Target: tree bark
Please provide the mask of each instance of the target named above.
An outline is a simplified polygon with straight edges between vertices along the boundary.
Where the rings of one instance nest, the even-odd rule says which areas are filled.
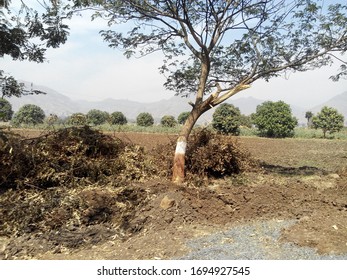
[[[188,140],[190,134],[197,120],[202,114],[208,110],[207,103],[206,101],[199,105],[195,105],[180,132],[179,136],[177,140],[175,153],[174,157],[173,168],[173,174],[172,181],[177,184],[183,183],[185,175],[185,157]]]

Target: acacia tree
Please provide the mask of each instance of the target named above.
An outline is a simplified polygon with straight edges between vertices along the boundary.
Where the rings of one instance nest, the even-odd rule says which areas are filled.
[[[161,50],[164,55],[164,63],[160,71],[167,76],[166,87],[183,96],[196,94],[190,114],[179,135],[174,159],[173,182],[183,182],[186,149],[188,138],[195,123],[202,114],[237,93],[250,87],[256,80],[263,79],[267,81],[288,71],[304,71],[332,63],[334,52],[342,53],[347,50],[347,7],[344,0],[337,4],[325,5],[327,1],[299,0],[286,1],[282,0],[207,0],[201,1],[175,0],[122,0],[116,1],[90,0],[75,2],[75,8],[79,8],[94,5],[93,9],[97,10],[96,15],[107,19],[110,25],[121,25],[118,31],[108,30],[101,32],[105,40],[109,42],[110,47],[121,48],[127,57],[135,55],[143,56]]]
[[[47,48],[56,48],[66,42],[68,33],[68,26],[64,24],[64,20],[71,17],[62,12],[59,2],[55,0],[49,1],[44,1],[40,2],[41,12],[37,11],[25,3],[26,1],[20,1],[20,7],[16,9],[12,7],[11,0],[0,0],[0,57],[9,56],[14,60],[25,60],[37,62],[44,62]],[[28,89],[23,84],[18,82],[13,76],[6,74],[5,69],[0,69],[0,98],[15,96],[19,97],[23,95],[34,94],[39,94],[44,92],[34,90],[32,86]]]

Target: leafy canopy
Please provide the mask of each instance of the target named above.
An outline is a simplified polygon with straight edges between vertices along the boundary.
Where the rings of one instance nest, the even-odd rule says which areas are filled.
[[[14,112],[13,112],[11,104],[6,100],[2,98],[0,98],[0,121],[2,121],[6,122],[10,120],[11,120],[12,116]]]
[[[123,125],[127,124],[127,119],[123,113],[118,111],[114,112],[110,115],[110,123],[114,125]]]
[[[2,0],[0,3],[0,57],[9,56],[14,60],[26,60],[40,63],[44,61],[47,48],[57,48],[66,42],[68,34],[68,27],[64,22],[69,16],[62,11],[59,1],[51,1],[51,3],[46,1],[40,1],[41,13],[27,5],[28,1],[16,1],[21,3],[18,9],[14,8],[10,0]],[[15,78],[5,73],[4,69],[0,69],[0,92],[2,97],[9,97],[14,96],[18,97],[29,94],[38,94],[42,92],[31,89],[26,89],[23,84],[18,83]]]
[[[187,111],[185,112],[180,113],[177,119],[178,123],[180,124],[184,124],[186,121],[190,113],[190,112]]]
[[[139,114],[136,119],[136,122],[138,126],[148,127],[153,125],[154,124],[154,120],[153,116],[149,113],[147,112],[143,112]]]
[[[32,104],[28,104],[23,106],[17,111],[13,117],[12,121],[14,125],[19,126],[20,124],[35,125],[39,124],[44,122],[45,117],[45,113],[44,112],[39,106]]]
[[[274,102],[268,101],[257,106],[256,112],[253,116],[252,119],[255,125],[258,129],[261,136],[273,138],[277,138],[292,137],[294,134],[294,129],[298,122],[296,118],[292,116],[292,114],[290,106],[282,101]]]
[[[174,116],[170,115],[166,115],[162,117],[160,122],[162,126],[167,127],[174,127],[177,123],[177,122]]]
[[[91,109],[93,110],[88,111],[87,115],[86,113],[87,122],[94,125],[100,125],[104,123],[108,120],[109,116],[109,115],[107,112],[96,109]]]
[[[239,135],[240,131],[240,124],[241,114],[240,109],[231,104],[225,103],[219,106],[216,110],[213,115],[212,126],[218,131],[224,134],[228,134]]]
[[[340,131],[343,128],[344,124],[344,116],[341,114],[335,109],[331,107],[324,106],[318,114],[312,118],[312,122],[313,126],[317,129],[322,129],[325,139],[327,131],[330,134]]]
[[[67,123],[71,125],[78,126],[86,125],[87,123],[87,116],[85,114],[81,113],[73,113],[72,115],[68,117],[67,122]]]

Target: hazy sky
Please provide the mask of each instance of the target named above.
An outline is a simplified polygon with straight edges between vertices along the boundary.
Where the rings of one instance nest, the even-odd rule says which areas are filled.
[[[70,29],[70,35],[67,43],[58,49],[51,49],[47,51],[48,62],[40,64],[24,61],[13,61],[7,57],[0,60],[1,62],[0,69],[4,69],[7,74],[11,74],[17,78],[31,82],[35,85],[41,85],[49,87],[73,99],[100,100],[107,98],[124,99],[145,102],[150,102],[169,98],[175,94],[164,89],[163,85],[165,78],[158,73],[162,62],[159,53],[139,59],[134,58],[126,59],[119,50],[110,49],[99,34],[99,30],[106,28],[106,23],[102,20],[91,22],[88,17],[76,17],[69,23]],[[289,103],[306,108],[310,108],[328,100],[334,96],[347,91],[347,80],[342,80],[338,82],[333,82],[328,78],[337,72],[337,65],[333,67],[329,67],[304,73],[296,73],[286,77],[273,79],[268,83],[261,81],[254,83],[251,89],[238,93],[234,98],[253,96],[258,99],[269,100],[282,100]]]

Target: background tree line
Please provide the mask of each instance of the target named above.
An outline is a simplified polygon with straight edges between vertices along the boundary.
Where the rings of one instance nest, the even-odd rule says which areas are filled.
[[[292,114],[290,106],[282,101],[275,102],[267,101],[256,107],[256,112],[248,116],[242,114],[238,108],[231,104],[225,103],[218,106],[213,115],[211,127],[222,134],[231,135],[239,135],[242,127],[250,128],[255,127],[259,136],[273,138],[293,137],[295,128],[298,124],[297,120]],[[65,123],[69,125],[88,125],[97,126],[107,123],[111,125],[124,125],[128,124],[128,120],[122,112],[118,111],[111,113],[95,109],[91,110],[85,114],[81,113],[74,113],[65,120],[59,119],[57,115],[53,114],[46,117],[44,112],[39,106],[28,104],[23,106],[14,114],[11,104],[6,99],[0,99],[0,121],[6,122],[10,121],[14,126],[27,125],[33,125],[42,124],[45,120],[48,125],[52,125],[60,123]],[[325,106],[315,116],[311,111],[306,112],[305,116],[308,120],[307,126],[310,128],[321,129],[325,138],[333,133],[341,131],[344,126],[344,116],[335,109],[330,107]],[[177,118],[167,114],[160,119],[160,126],[171,128],[184,124],[189,115],[189,112],[182,112]],[[141,112],[136,118],[135,122],[137,126],[146,127],[154,126],[154,117],[149,112]]]

